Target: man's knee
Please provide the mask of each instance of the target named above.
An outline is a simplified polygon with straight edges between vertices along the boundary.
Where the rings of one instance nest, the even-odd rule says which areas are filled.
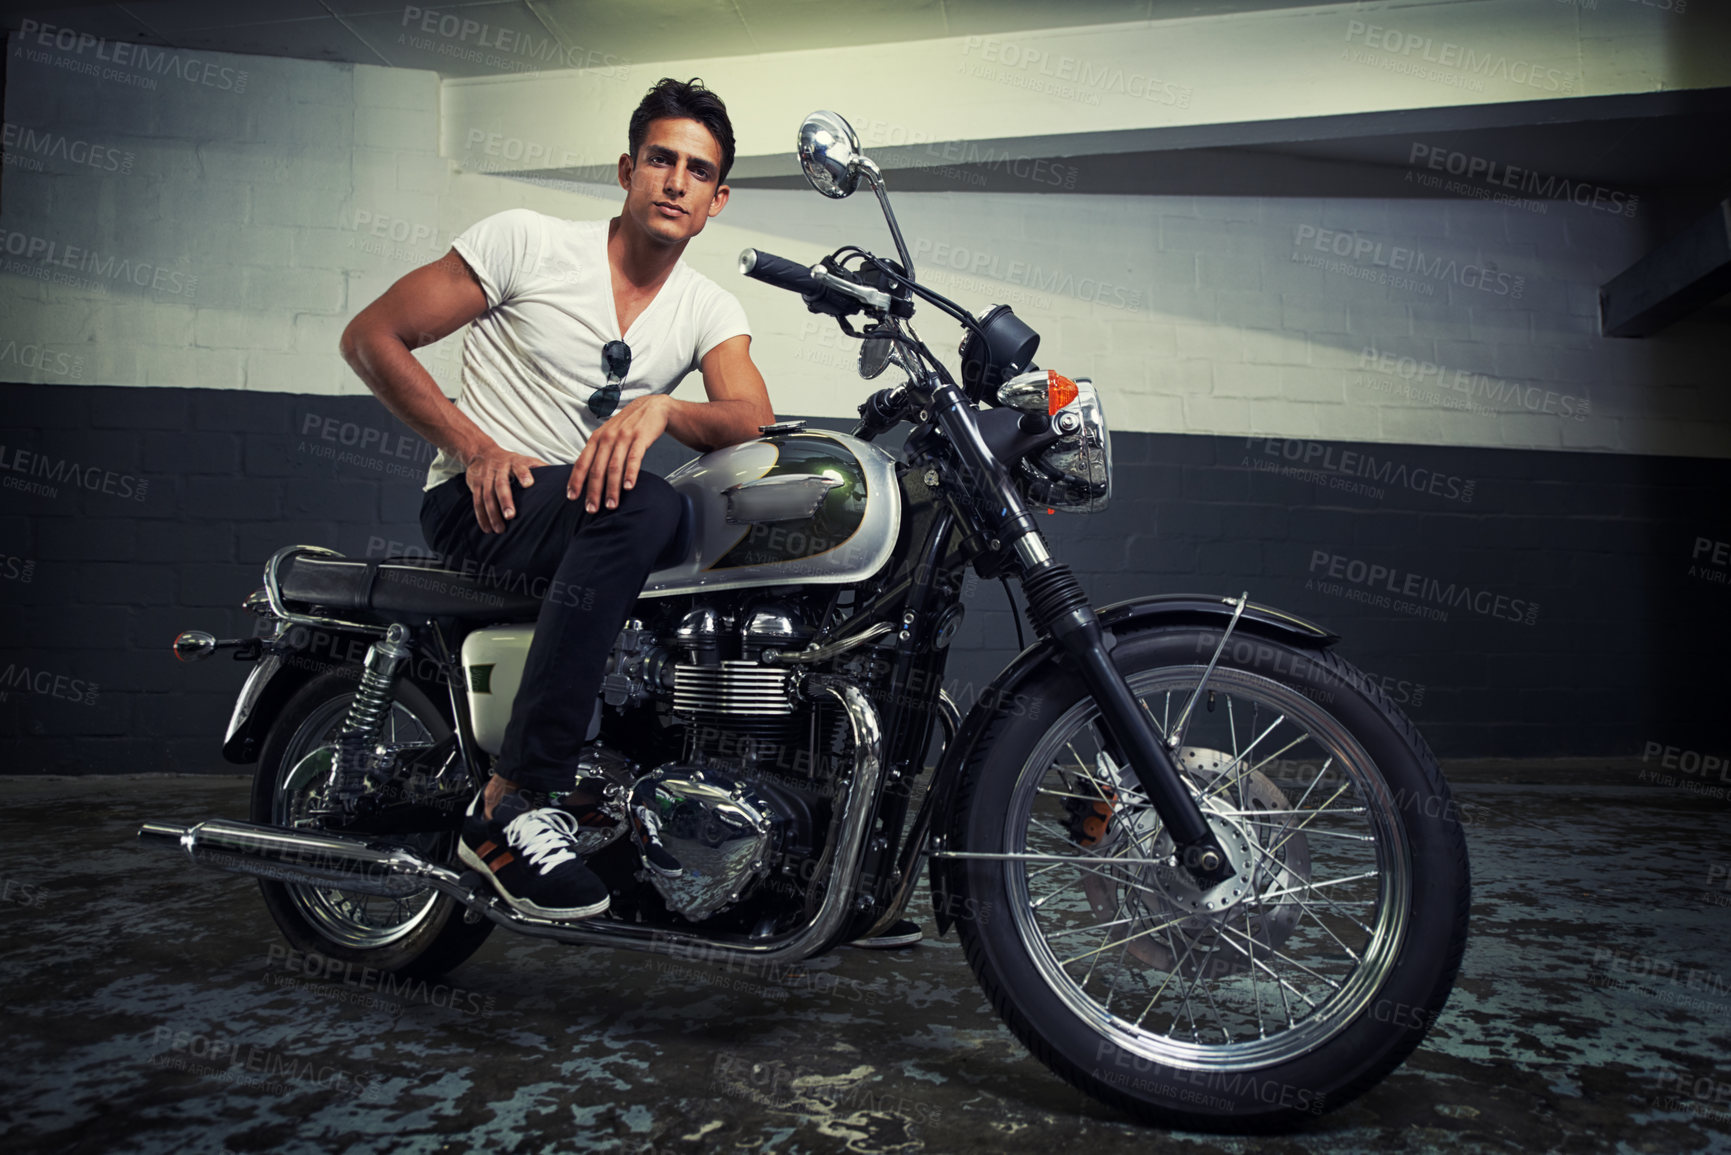
[[[629,512],[636,518],[659,527],[664,536],[670,536],[677,528],[682,511],[682,499],[676,490],[660,475],[642,472],[638,477],[634,487],[623,496],[619,512]]]

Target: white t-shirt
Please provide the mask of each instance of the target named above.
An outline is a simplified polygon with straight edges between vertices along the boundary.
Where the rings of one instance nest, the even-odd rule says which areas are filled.
[[[460,392],[455,404],[503,448],[557,464],[574,463],[587,439],[602,422],[589,411],[587,400],[607,383],[600,352],[607,341],[623,339],[632,353],[618,408],[649,393],[670,393],[716,344],[751,331],[738,299],[679,259],[656,295],[623,335],[619,331],[606,248],[609,221],[569,221],[526,209],[510,209],[481,220],[455,239],[452,246],[477,274],[489,308],[471,323],[464,340]],[[441,450],[430,465],[424,490],[464,472],[460,460]]]

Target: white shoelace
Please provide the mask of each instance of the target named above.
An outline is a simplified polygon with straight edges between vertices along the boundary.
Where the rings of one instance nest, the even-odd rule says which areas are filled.
[[[544,876],[559,865],[579,857],[572,848],[577,832],[577,823],[573,815],[554,808],[544,808],[526,812],[511,821],[503,830],[510,844],[519,849]]]

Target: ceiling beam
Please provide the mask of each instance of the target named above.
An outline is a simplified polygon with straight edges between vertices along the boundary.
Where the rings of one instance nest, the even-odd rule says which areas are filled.
[[[1608,337],[1642,337],[1651,335],[1731,291],[1731,199],[1727,199],[1599,289],[1602,332]]]

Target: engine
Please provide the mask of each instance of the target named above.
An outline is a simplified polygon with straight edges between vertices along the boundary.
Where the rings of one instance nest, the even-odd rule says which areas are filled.
[[[602,731],[639,760],[627,784],[618,766],[608,775],[615,811],[640,844],[646,874],[671,911],[694,921],[712,917],[755,895],[761,907],[779,909],[789,918],[806,907],[838,785],[835,769],[848,754],[849,732],[840,711],[801,698],[794,669],[763,662],[765,651],[802,649],[817,631],[800,601],[764,599],[760,593],[732,602],[723,599],[691,606],[653,627],[630,621],[615,646],[602,687],[608,715]],[[656,867],[672,862],[677,874]],[[657,767],[641,774],[639,764]]]

